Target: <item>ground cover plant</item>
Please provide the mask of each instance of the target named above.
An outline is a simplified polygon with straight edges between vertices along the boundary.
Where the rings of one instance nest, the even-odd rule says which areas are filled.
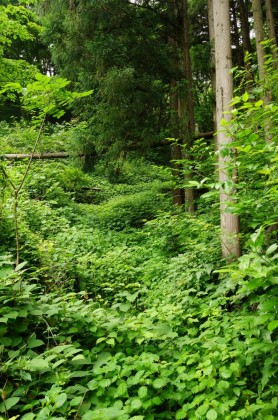
[[[191,132],[195,115],[201,130],[213,128],[213,87],[207,65],[214,41],[208,42],[207,22],[200,31],[195,22],[207,21],[205,2],[118,2],[114,1],[82,2],[5,1],[1,7],[0,72],[0,113],[7,116],[0,127],[0,420],[218,420],[274,420],[278,418],[278,371],[277,362],[278,300],[277,187],[278,159],[277,52],[273,42],[264,42],[264,64],[248,53],[246,64],[240,57],[238,23],[242,18],[237,2],[232,2],[234,47],[238,68],[233,68],[235,89],[230,109],[223,114],[222,131],[228,141],[216,149],[210,133]],[[219,213],[240,219],[240,228],[229,238],[241,244],[241,255],[230,252]],[[247,23],[254,23],[249,10],[245,10]],[[72,74],[72,83],[57,74]],[[189,32],[195,42],[189,52]],[[226,175],[221,182],[215,167]],[[42,42],[43,38],[52,46],[48,50]],[[219,210],[219,196],[226,198]],[[193,73],[188,66],[191,53]],[[50,154],[59,151],[60,159]]]
[[[155,198],[159,192],[158,181],[146,180],[147,197],[153,197],[153,208],[150,221],[150,204],[143,193],[137,193],[137,183],[120,184],[119,192],[109,200],[106,194],[93,205],[78,202],[68,188],[72,173],[83,180],[84,175],[64,163],[47,162],[41,172],[36,163],[32,168],[21,199],[20,226],[22,238],[22,263],[14,269],[12,255],[15,251],[13,225],[9,221],[11,210],[11,197],[7,187],[2,205],[1,308],[1,418],[38,419],[74,418],[91,419],[236,419],[275,419],[277,415],[277,369],[275,361],[277,317],[277,246],[270,237],[266,245],[264,228],[258,228],[247,240],[245,254],[228,267],[219,258],[219,234],[214,215],[190,216],[178,210],[170,211],[165,196],[163,209]],[[103,179],[101,188],[108,191],[114,186]],[[16,163],[10,170],[16,175],[22,164]],[[88,182],[98,178],[93,174],[87,175]],[[145,163],[144,171],[152,170],[150,164]],[[271,194],[276,194],[270,181]],[[162,191],[166,179],[160,181]],[[43,185],[38,181],[43,174]]]

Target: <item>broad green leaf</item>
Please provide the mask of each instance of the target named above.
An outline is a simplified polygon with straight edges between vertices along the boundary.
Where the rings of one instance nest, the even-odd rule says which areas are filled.
[[[241,98],[243,102],[247,102],[249,98],[249,96],[248,92],[245,92],[242,96]]]
[[[175,418],[177,420],[182,420],[187,418],[187,414],[188,410],[187,408],[182,408],[181,410],[177,411]]]
[[[107,408],[102,408],[92,411],[91,410],[82,416],[82,420],[110,420],[121,419],[123,414],[125,414],[125,412],[116,407],[111,407]]]
[[[118,397],[123,396],[126,394],[127,390],[127,386],[126,382],[121,382],[118,386],[116,393]]]
[[[49,364],[46,360],[39,358],[34,358],[28,362],[28,366],[30,370],[31,371],[35,372],[37,371],[50,370],[49,365]]]
[[[152,399],[152,403],[156,405],[160,405],[162,402],[161,398],[157,396],[153,398]]]
[[[142,406],[142,401],[138,398],[136,398],[132,400],[131,403],[131,407],[130,405],[131,410],[137,410],[141,408]]]
[[[154,380],[152,384],[154,388],[159,389],[163,387],[167,384],[168,380],[167,378],[158,378]]]
[[[112,346],[113,348],[115,345],[115,339],[114,338],[110,338],[107,340],[106,341],[107,344]]]
[[[145,386],[141,386],[138,391],[138,396],[142,399],[143,399],[147,396],[148,392],[148,388]]]
[[[232,373],[228,368],[224,367],[220,368],[219,372],[221,377],[225,379],[230,378],[232,374]]]
[[[74,364],[84,364],[86,361],[85,357],[83,356],[85,355],[79,354],[75,356],[74,356],[71,361]]]
[[[35,418],[35,414],[33,413],[28,413],[24,415],[21,417],[21,420],[33,420]]]
[[[27,261],[25,261],[21,263],[16,266],[15,271],[16,272],[20,271],[27,263]]]
[[[27,345],[27,348],[34,348],[38,347],[45,344],[44,343],[42,340],[38,339],[37,340],[35,336],[32,336],[29,341]]]
[[[83,396],[79,396],[74,398],[70,401],[70,405],[72,406],[76,406],[80,405],[83,399]]]
[[[56,408],[60,408],[67,400],[67,395],[66,393],[63,393],[56,395],[54,401]]]
[[[98,388],[98,380],[97,382],[94,378],[93,380],[89,381],[87,384],[88,389],[90,390],[94,390]]]
[[[8,322],[8,318],[2,317],[0,319],[0,324],[2,322],[3,323],[7,323]]]
[[[12,397],[4,400],[5,401],[0,404],[0,413],[3,413],[9,410],[19,402],[20,398],[16,397]]]
[[[206,416],[207,420],[216,420],[218,416],[216,411],[214,409],[210,409],[206,414]]]
[[[105,378],[101,380],[98,382],[98,383],[101,388],[106,388],[110,386],[111,382],[111,380],[109,379],[105,379]]]
[[[196,411],[196,415],[197,414],[200,416],[204,416],[207,412],[209,408],[209,404],[206,402],[199,407],[198,408]]]
[[[125,312],[129,311],[130,307],[131,309],[131,304],[128,302],[120,304],[119,309],[121,310],[119,311]]]
[[[278,320],[273,320],[275,321],[271,321],[268,325],[268,330],[271,332],[275,330],[277,327],[278,329]]]
[[[104,341],[106,341],[106,337],[99,337],[101,338],[97,339],[96,344],[98,344]]]
[[[266,255],[269,255],[276,251],[278,247],[278,244],[276,243],[272,244],[266,251]]]
[[[18,312],[16,311],[12,311],[8,313],[5,313],[5,317],[7,317],[9,319],[16,319],[18,316]]]

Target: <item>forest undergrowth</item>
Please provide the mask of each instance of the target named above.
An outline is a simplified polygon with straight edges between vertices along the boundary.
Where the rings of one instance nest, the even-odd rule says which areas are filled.
[[[198,212],[192,216],[171,205],[172,178],[169,170],[138,158],[124,162],[118,182],[110,182],[105,174],[105,166],[99,163],[91,174],[83,173],[73,161],[33,161],[18,206],[20,264],[14,267],[15,237],[13,214],[13,196],[7,180],[3,175],[1,192],[0,321],[1,389],[0,418],[13,420],[80,419],[84,420],[129,419],[138,420],[173,419],[255,419],[270,420],[278,417],[277,382],[277,245],[274,238],[266,234],[263,222],[277,195],[277,167],[276,146],[263,144],[253,151],[270,162],[266,173],[266,162],[257,160],[256,178],[247,182],[249,190],[256,186],[245,200],[246,181],[252,170],[246,156],[247,150],[240,151],[244,176],[240,181],[238,206],[244,208],[246,231],[242,233],[243,255],[235,262],[227,266],[220,256],[218,205],[212,190],[199,199]],[[3,124],[1,128],[6,151],[26,149],[33,132]],[[67,130],[61,128],[44,134],[43,144],[48,150],[69,138]],[[27,163],[15,162],[6,165],[6,171],[16,184],[20,178]],[[247,129],[244,136],[254,136]],[[20,136],[22,145],[14,140]]]
[[[277,6],[270,1],[130,1],[2,0],[0,10],[0,420],[278,420],[278,288],[278,137]],[[42,154],[54,152],[68,159],[42,159]]]

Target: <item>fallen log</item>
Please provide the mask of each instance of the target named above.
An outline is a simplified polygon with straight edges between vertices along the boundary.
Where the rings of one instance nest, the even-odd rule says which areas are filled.
[[[54,159],[67,158],[71,155],[70,154],[66,152],[51,152],[47,153],[38,153],[32,154],[34,155],[28,154],[18,154],[20,153],[8,154],[0,155],[0,160],[6,159],[11,160],[15,160],[30,159],[32,155],[32,158],[33,159]],[[205,133],[199,133],[195,135],[194,134],[194,139],[208,138],[212,138],[214,134],[214,132],[207,132]],[[167,140],[163,140],[163,141],[156,143],[152,144],[151,147],[159,147],[168,145],[169,147],[172,143],[171,142]],[[132,145],[128,147],[130,150],[134,150],[139,147],[136,145]],[[78,157],[84,157],[84,154],[79,154]]]
[[[1,159],[15,160],[24,159],[30,159],[32,155],[32,158],[33,159],[52,159],[63,158],[67,158],[69,157],[69,153],[65,152],[52,152],[50,153],[38,153],[32,154],[34,155],[28,154],[17,154],[19,153],[13,154],[7,154],[1,155]]]
[[[215,133],[214,131],[209,131],[211,132],[203,132],[203,133],[201,132],[197,134],[194,135],[194,139],[210,138],[212,138],[213,137]]]

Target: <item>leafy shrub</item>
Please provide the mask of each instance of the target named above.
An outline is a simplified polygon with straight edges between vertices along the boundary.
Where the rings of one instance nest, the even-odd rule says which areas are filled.
[[[112,199],[106,204],[99,206],[94,206],[84,208],[87,212],[87,217],[91,225],[110,229],[121,230],[131,227],[142,227],[146,220],[154,218],[159,210],[165,210],[170,203],[165,200],[165,196],[153,190],[144,192],[133,194]]]

